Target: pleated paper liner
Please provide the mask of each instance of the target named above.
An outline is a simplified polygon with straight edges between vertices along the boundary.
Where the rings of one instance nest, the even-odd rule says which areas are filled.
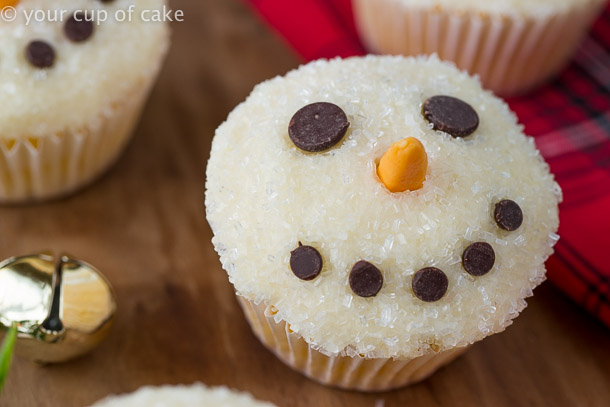
[[[127,143],[138,120],[154,76],[149,83],[143,84],[94,118],[82,127],[40,137],[24,137],[16,139],[0,139],[0,203],[17,203],[49,199],[65,195],[93,181],[115,162]]]
[[[594,1],[585,6],[546,18],[528,18],[510,15],[494,15],[481,13],[455,12],[437,7],[411,7],[398,0],[354,0],[354,12],[360,36],[369,50],[378,53],[412,55],[437,53],[441,59],[455,62],[459,68],[480,76],[483,86],[505,96],[523,93],[553,77],[567,64],[603,4],[599,1]]]
[[[359,356],[328,356],[313,348],[299,335],[292,331],[286,321],[275,322],[273,306],[258,305],[238,295],[238,300],[254,333],[264,345],[286,364],[310,378],[322,384],[353,390],[372,392],[390,390],[420,381],[428,377],[441,367],[452,361],[466,351],[469,347],[461,347],[410,359],[376,358],[366,358]]]

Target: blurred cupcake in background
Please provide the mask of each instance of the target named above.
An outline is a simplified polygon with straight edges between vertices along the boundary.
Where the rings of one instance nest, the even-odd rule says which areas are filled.
[[[0,114],[0,203],[12,203],[47,199],[71,192],[95,179],[114,162],[128,141],[169,46],[170,36],[168,23],[147,21],[145,10],[161,10],[167,3],[163,0],[143,0],[135,2],[128,0],[18,0],[0,2],[3,7],[0,32],[3,44],[0,48],[0,100],[4,101]]]
[[[150,386],[144,387],[133,393],[120,396],[112,396],[98,402],[90,407],[142,407],[146,406],[157,407],[194,407],[198,406],[215,407],[275,407],[270,403],[257,401],[253,397],[246,393],[241,393],[230,390],[225,387],[219,387],[209,388],[201,384],[196,384],[189,386],[170,386],[152,387]]]
[[[565,66],[606,0],[354,0],[354,10],[357,26],[363,41],[371,52],[411,55],[438,53],[441,59],[454,61],[458,67],[479,75],[484,86],[502,95],[513,95],[525,92],[551,78]]]

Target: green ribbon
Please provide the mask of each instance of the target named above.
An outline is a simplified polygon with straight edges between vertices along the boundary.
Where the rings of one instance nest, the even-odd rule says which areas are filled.
[[[6,335],[6,336],[0,348],[0,391],[2,390],[4,383],[9,371],[12,358],[13,351],[17,336],[17,326],[14,322]]]

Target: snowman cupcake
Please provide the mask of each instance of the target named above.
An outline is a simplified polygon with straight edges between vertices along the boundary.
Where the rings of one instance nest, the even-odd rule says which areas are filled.
[[[160,10],[165,4],[165,0],[144,0],[136,2],[128,0],[15,0],[1,3],[0,36],[3,42],[0,52],[0,100],[4,101],[0,114],[0,202],[20,202],[45,199],[68,193],[92,181],[114,162],[128,141],[169,45],[169,26],[163,22],[149,22],[142,18],[142,10]]]
[[[471,344],[506,328],[525,306],[533,288],[545,279],[544,263],[557,239],[559,188],[531,138],[526,137],[506,104],[481,87],[478,81],[435,57],[369,57],[315,62],[257,86],[245,102],[238,106],[216,132],[207,169],[206,214],[214,234],[213,242],[253,330],[260,340],[287,364],[324,384],[368,391],[386,390],[419,381],[462,353]]]
[[[191,386],[178,386],[144,387],[131,394],[119,396],[112,396],[98,402],[90,407],[142,407],[146,406],[165,407],[275,407],[270,403],[257,401],[248,394],[235,392],[224,387],[208,388],[200,384],[196,384]]]

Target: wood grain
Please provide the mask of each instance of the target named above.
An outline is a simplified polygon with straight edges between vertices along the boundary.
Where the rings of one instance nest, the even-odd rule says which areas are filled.
[[[610,336],[608,330],[571,303],[547,283],[537,290],[527,309],[506,332],[484,340],[452,364],[421,384],[389,393],[369,395],[326,388],[312,382],[283,365],[258,342],[248,328],[210,242],[211,232],[204,218],[204,171],[213,132],[235,105],[245,98],[256,83],[291,69],[299,63],[292,53],[277,39],[237,0],[176,1],[175,5],[184,9],[186,22],[174,24],[173,48],[132,142],[115,167],[100,180],[74,197],[37,205],[0,208],[0,258],[44,250],[67,251],[98,266],[112,282],[118,298],[119,314],[110,338],[95,353],[66,364],[45,367],[17,358],[0,399],[0,406],[84,406],[111,393],[133,391],[141,385],[202,382],[250,391],[256,396],[283,406],[373,406],[382,399],[386,406],[416,405],[421,406],[607,406],[610,399]]]

